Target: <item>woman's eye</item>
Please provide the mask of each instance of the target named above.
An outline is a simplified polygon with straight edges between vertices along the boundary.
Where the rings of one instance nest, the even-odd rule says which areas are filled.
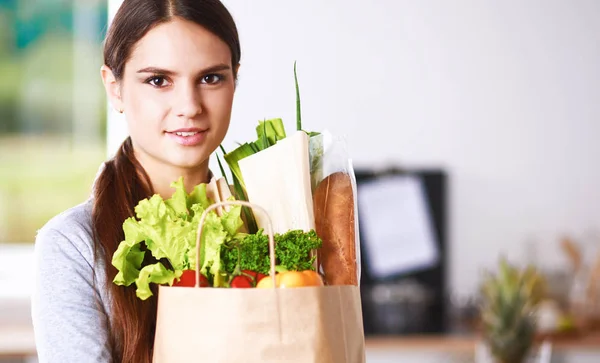
[[[209,84],[215,84],[219,83],[222,79],[223,78],[221,75],[215,74],[210,74],[202,77],[202,83]]]
[[[160,76],[156,76],[147,80],[147,84],[148,83],[153,86],[159,88],[164,87],[167,85],[167,81],[165,78],[165,77]]]

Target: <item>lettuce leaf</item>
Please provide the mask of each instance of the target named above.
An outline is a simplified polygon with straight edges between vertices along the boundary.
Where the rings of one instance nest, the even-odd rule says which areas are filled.
[[[183,177],[170,185],[175,189],[171,198],[164,200],[157,194],[139,202],[135,209],[135,217],[131,217],[123,222],[124,239],[119,245],[110,262],[119,270],[112,283],[124,286],[136,285],[136,295],[144,300],[152,296],[151,283],[172,285],[175,280],[180,277],[183,270],[196,270],[196,238],[200,219],[207,207],[213,203],[206,195],[206,184],[200,184],[188,195],[184,188]],[[204,228],[201,261],[202,272],[206,275],[210,274],[214,276],[214,286],[223,286],[220,256],[220,248],[222,244],[232,239],[243,224],[240,214],[241,206],[234,206],[220,217],[213,210],[208,214]]]
[[[184,188],[183,181],[183,177],[178,180],[170,185],[175,188],[175,192],[170,199],[166,200],[165,203],[168,206],[175,212],[177,216],[185,218],[188,213],[188,206],[187,204],[188,196]],[[138,213],[138,219],[140,213],[137,209],[141,207],[136,208],[136,213]],[[157,197],[158,195],[153,196]],[[159,199],[163,199],[159,197]],[[149,211],[152,212],[152,210]]]
[[[241,206],[232,206],[229,211],[225,211],[220,219],[214,212],[208,214],[204,225],[201,242],[201,262],[202,260],[201,272],[206,275],[209,273],[213,276],[213,287],[219,287],[225,286],[226,282],[224,278],[223,269],[221,258],[221,248],[225,243],[234,239],[243,222],[240,216],[241,212]]]
[[[210,205],[215,202],[211,200],[207,197],[206,187],[208,186],[205,184],[198,184],[194,189],[187,199],[187,205],[188,209],[200,216],[204,210]],[[201,207],[201,209],[194,209],[193,206]]]
[[[136,213],[139,220],[137,224],[130,228],[137,228],[136,233],[143,237],[147,247],[155,259],[168,258],[173,268],[177,270],[187,267],[185,255],[191,244],[190,238],[194,231],[191,223],[186,223],[184,215],[181,211],[181,206],[174,203],[174,199],[164,201],[159,195],[155,195],[149,200],[142,200],[136,208]],[[185,207],[187,201],[183,200],[183,206]],[[173,203],[175,208],[171,207]]]
[[[119,285],[128,286],[134,282],[139,274],[144,257],[145,252],[140,249],[139,241],[132,240],[126,238],[118,247],[117,251],[113,254],[112,263],[119,271],[115,277],[114,282]],[[124,224],[124,229],[128,229],[128,226],[133,222],[128,219]]]
[[[202,260],[201,273],[207,275],[208,272],[214,276],[213,286],[217,287],[221,286],[223,282],[219,273],[221,268],[220,249],[227,239],[227,233],[215,214],[212,213],[207,216],[203,230],[201,242],[202,254],[203,252]]]
[[[175,271],[167,270],[162,263],[157,263],[148,265],[142,268],[136,281],[137,288],[136,295],[139,299],[145,300],[153,295],[150,288],[150,283],[163,284],[167,283],[172,285],[174,279],[179,277],[183,274],[181,270]]]

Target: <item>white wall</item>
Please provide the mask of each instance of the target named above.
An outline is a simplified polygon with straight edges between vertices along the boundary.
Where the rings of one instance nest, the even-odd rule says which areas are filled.
[[[243,49],[242,64],[231,129],[225,144],[231,150],[234,142],[252,139],[257,119],[283,117],[291,131],[294,127],[293,61],[297,59],[305,129],[326,129],[347,134],[352,157],[359,166],[390,163],[447,168],[451,178],[450,284],[459,295],[473,292],[478,281],[477,270],[494,264],[500,251],[519,262],[525,260],[525,240],[535,238],[543,267],[565,266],[557,241],[563,231],[580,235],[592,228],[600,230],[600,143],[595,142],[600,134],[600,2],[593,0],[561,1],[446,1],[350,0],[254,1],[224,0],[238,22]]]
[[[441,1],[353,0],[253,1],[225,0],[238,23],[243,49],[241,73],[229,141],[249,139],[258,118],[283,116],[291,129],[294,125],[293,60],[297,60],[302,95],[304,123],[308,129],[328,128],[348,135],[352,157],[360,164],[395,162],[413,165],[446,166],[451,176],[451,285],[461,294],[475,289],[477,268],[493,263],[501,251],[518,260],[524,255],[523,241],[531,236],[539,239],[538,250],[546,266],[563,262],[557,246],[558,232],[583,233],[586,229],[600,226],[600,142],[600,68],[600,2],[594,1]]]

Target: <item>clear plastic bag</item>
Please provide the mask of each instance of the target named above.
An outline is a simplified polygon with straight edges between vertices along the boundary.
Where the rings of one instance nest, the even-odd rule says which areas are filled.
[[[349,157],[345,137],[333,135],[326,130],[320,134],[310,138],[309,146],[311,173],[311,184],[313,195],[313,202],[317,235],[323,240],[323,246],[317,254],[317,264],[327,284],[332,285],[360,285],[361,267],[357,196],[357,186],[352,161]]]

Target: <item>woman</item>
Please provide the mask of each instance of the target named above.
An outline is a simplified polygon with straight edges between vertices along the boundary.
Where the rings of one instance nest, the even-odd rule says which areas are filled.
[[[236,26],[230,14],[219,0],[125,0],[114,19],[106,38],[101,74],[109,100],[117,111],[125,114],[130,137],[124,142],[114,158],[106,162],[95,183],[93,194],[88,201],[65,212],[49,221],[38,233],[35,249],[36,284],[32,302],[32,312],[38,356],[41,363],[50,362],[151,362],[157,298],[142,301],[135,296],[135,287],[125,288],[111,283],[117,271],[110,263],[112,256],[123,237],[122,224],[127,217],[134,215],[134,207],[141,200],[157,193],[166,199],[173,194],[169,184],[183,176],[188,193],[195,185],[210,181],[209,157],[222,141],[228,129],[240,56],[240,47]]]

